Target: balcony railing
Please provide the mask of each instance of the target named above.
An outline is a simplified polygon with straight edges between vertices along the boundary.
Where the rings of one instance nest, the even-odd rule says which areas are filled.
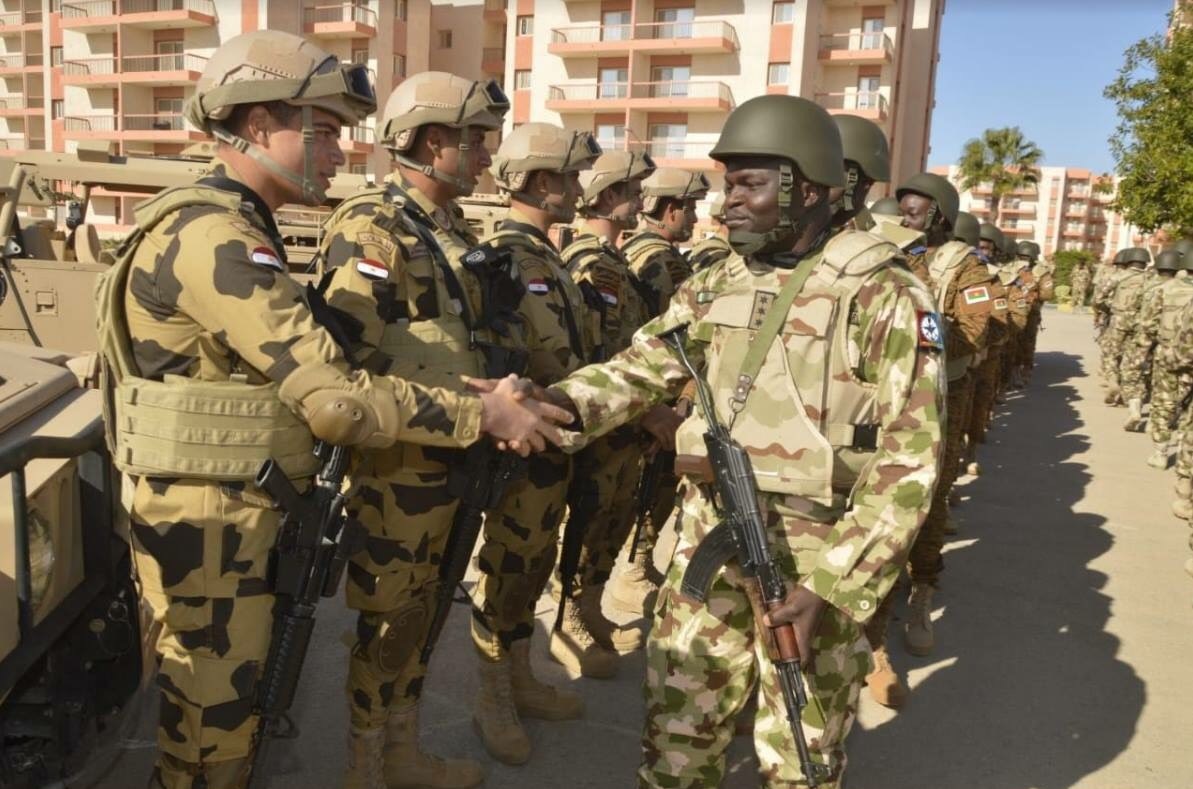
[[[0,68],[20,68],[37,66],[41,66],[44,62],[42,54],[5,54],[0,56]]]
[[[347,139],[355,143],[370,144],[375,144],[375,129],[370,126],[352,126],[347,131]]]
[[[483,7],[483,11],[490,14],[497,13],[504,13],[506,9],[506,0],[484,0]]]
[[[634,140],[629,142],[627,147],[631,150],[648,152],[652,158],[663,159],[706,160],[716,141],[689,142],[679,139],[655,139],[653,140]]]
[[[202,71],[205,67],[208,59],[203,56],[187,53],[170,53],[166,54],[127,56],[122,59],[122,68],[124,72]]]
[[[734,50],[740,46],[734,26],[721,20],[700,20],[698,21],[645,23],[634,25],[592,25],[558,28],[551,30],[551,44],[589,44],[601,42],[667,40],[714,38],[731,40]]]
[[[840,51],[855,52],[865,52],[880,51],[889,56],[893,54],[894,46],[893,42],[889,36],[883,32],[857,32],[853,33],[824,35],[820,36],[820,51],[825,52],[836,52]]]
[[[116,132],[118,127],[116,115],[103,115],[68,116],[64,117],[64,129],[68,132]]]
[[[355,23],[373,27],[377,25],[376,14],[370,7],[352,2],[346,2],[337,4],[316,6],[304,9],[303,19],[305,24],[340,23]]]
[[[44,97],[38,96],[7,96],[5,97],[0,97],[0,110],[40,109],[44,107]]]
[[[713,99],[733,105],[732,91],[725,83],[717,81],[661,81],[654,82],[628,83],[624,82],[586,83],[550,86],[549,101],[578,101],[659,99],[702,100]]]
[[[62,4],[61,11],[64,18],[99,17],[106,17],[124,14],[153,13],[175,11],[191,11],[210,16],[216,16],[214,0],[74,0],[71,2]]]
[[[0,14],[0,27],[15,26],[26,24],[40,24],[43,18],[41,10],[27,10],[25,11],[5,12]]]
[[[76,59],[63,61],[63,75],[68,76],[85,76],[112,75],[117,73],[117,61],[115,57]]]
[[[889,108],[889,103],[885,95],[876,91],[858,91],[854,92],[830,93],[817,94],[817,100],[822,106],[831,111],[842,111],[858,113],[867,112],[876,112],[879,117],[885,117]]]
[[[157,113],[155,114],[130,114],[119,117],[111,114],[101,115],[68,116],[64,118],[64,127],[67,132],[107,132],[130,131],[187,131],[184,121],[184,116],[180,113]]]

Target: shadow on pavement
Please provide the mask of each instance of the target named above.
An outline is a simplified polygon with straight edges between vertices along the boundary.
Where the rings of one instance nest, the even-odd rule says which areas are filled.
[[[1040,353],[1029,391],[1008,401],[980,454],[984,474],[966,485],[967,503],[957,510],[963,528],[946,555],[947,567],[936,602],[945,608],[936,628],[937,650],[929,659],[902,655],[898,623],[889,633],[899,670],[927,669],[927,677],[919,677],[906,706],[892,719],[868,731],[856,727],[848,745],[851,761],[847,782],[850,789],[1063,789],[1108,763],[1129,745],[1145,699],[1144,683],[1118,657],[1119,639],[1103,631],[1110,614],[1110,599],[1102,593],[1107,577],[1089,568],[1091,560],[1109,550],[1112,540],[1100,515],[1072,511],[1090,480],[1086,465],[1068,460],[1086,449],[1089,440],[1073,433],[1081,426],[1070,381],[1085,374],[1079,358],[1064,352]]]

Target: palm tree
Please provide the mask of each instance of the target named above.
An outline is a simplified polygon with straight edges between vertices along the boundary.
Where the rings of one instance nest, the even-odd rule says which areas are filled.
[[[1015,191],[1038,183],[1040,175],[1039,164],[1044,155],[1039,146],[1026,138],[1017,126],[998,129],[988,129],[983,132],[982,137],[969,140],[965,145],[958,165],[962,189],[971,190],[982,184],[989,184],[992,192],[990,222],[997,225],[1004,197]]]

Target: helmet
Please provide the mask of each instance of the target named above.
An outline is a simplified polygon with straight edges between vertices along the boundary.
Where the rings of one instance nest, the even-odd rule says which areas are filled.
[[[494,157],[490,170],[498,187],[510,192],[518,192],[525,188],[528,175],[534,171],[545,170],[564,173],[586,170],[603,151],[590,132],[566,130],[550,123],[531,122],[517,127],[504,139]]]
[[[709,180],[701,173],[695,173],[677,168],[664,167],[657,169],[644,180],[642,185],[643,205],[643,214],[652,215],[660,204],[662,198],[671,198],[678,201],[695,200],[703,199],[710,187]]]
[[[923,172],[915,175],[899,186],[896,192],[897,198],[901,201],[906,194],[917,194],[932,199],[941,215],[951,228],[955,228],[960,202],[959,194],[954,186],[945,177],[932,173]],[[930,226],[932,218],[930,213],[928,223]]]
[[[1125,264],[1139,263],[1148,264],[1152,261],[1149,251],[1141,247],[1132,247],[1124,250],[1122,254],[1123,258],[1122,262]]]
[[[898,200],[892,197],[886,197],[877,201],[869,207],[871,214],[896,217],[901,217],[901,211]]]
[[[1003,255],[1009,260],[1014,260],[1017,255],[1017,244],[1014,238],[1004,233],[1003,237],[1002,250]]]
[[[709,214],[710,218],[719,222],[724,219],[724,213],[725,197],[722,191],[716,198],[710,207]]]
[[[795,96],[772,94],[755,97],[743,103],[728,116],[717,143],[709,154],[712,159],[721,162],[733,156],[772,156],[792,161],[807,180],[829,187],[846,187],[840,134],[827,111],[812,101]]]
[[[1159,272],[1168,271],[1175,272],[1185,268],[1184,259],[1184,254],[1175,248],[1173,248],[1160,253],[1155,259],[1155,269]]]
[[[1017,242],[1016,255],[1029,258],[1031,261],[1035,261],[1039,258],[1040,250],[1039,245],[1035,242],[1027,240]]]
[[[1112,265],[1125,265],[1125,256],[1126,248],[1118,252],[1113,259]]]
[[[953,233],[954,237],[974,247],[978,246],[980,239],[980,224],[974,215],[963,211],[959,211]]]
[[[416,74],[400,83],[390,94],[380,118],[378,137],[380,143],[391,151],[396,161],[423,172],[426,176],[451,184],[463,194],[470,194],[474,186],[472,180],[461,176],[467,166],[466,157],[461,156],[459,162],[460,171],[453,175],[419,162],[406,155],[413,147],[417,130],[425,125],[434,124],[462,130],[458,147],[462,153],[471,147],[469,129],[475,127],[487,130],[500,130],[503,117],[510,107],[509,99],[495,80],[483,83],[440,71],[429,71]]]
[[[235,146],[267,170],[299,187],[304,201],[310,204],[322,203],[326,196],[314,173],[313,110],[318,109],[334,115],[346,124],[357,124],[376,109],[376,98],[365,66],[358,64],[342,64],[337,57],[295,35],[279,31],[261,30],[236,36],[219,47],[208,61],[186,106],[185,115],[194,126],[224,143]],[[224,128],[223,123],[238,105],[265,103],[279,101],[301,109],[306,151],[302,173],[289,170],[263,154],[258,148]]]
[[[585,207],[594,207],[602,191],[611,186],[640,176],[647,177],[656,169],[654,161],[648,154],[621,150],[612,150],[602,153],[593,163],[591,169],[581,174],[580,178],[583,189],[582,201]]]
[[[888,141],[882,129],[871,121],[854,115],[834,115],[833,119],[841,136],[844,161],[854,162],[866,176],[875,181],[890,181],[890,158]]]
[[[979,230],[979,236],[980,240],[989,241],[996,249],[1001,252],[1005,244],[1005,237],[1001,230],[992,224],[988,223],[981,223]]]
[[[1193,240],[1189,239],[1180,239],[1173,244],[1173,249],[1177,250],[1183,255],[1185,260],[1193,264]]]

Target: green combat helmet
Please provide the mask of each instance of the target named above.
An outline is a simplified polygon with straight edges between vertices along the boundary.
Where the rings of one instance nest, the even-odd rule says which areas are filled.
[[[1155,259],[1155,268],[1156,272],[1162,275],[1171,276],[1185,267],[1184,258],[1184,254],[1176,248],[1172,248],[1160,253]]]
[[[1122,251],[1124,265],[1133,265],[1139,268],[1143,268],[1150,264],[1152,259],[1150,253],[1145,248],[1139,247],[1131,247]]]
[[[195,127],[244,153],[266,169],[300,188],[305,202],[313,206],[324,202],[326,195],[315,172],[313,111],[317,109],[335,115],[343,124],[356,125],[377,109],[376,97],[366,67],[361,64],[344,64],[334,55],[295,35],[279,31],[263,30],[238,35],[220,46],[207,62],[185,109],[185,116]],[[305,150],[303,172],[299,173],[280,165],[247,140],[232,133],[224,124],[236,106],[268,103],[278,101],[300,109]]]
[[[1193,270],[1193,240],[1189,239],[1180,239],[1173,245],[1173,249],[1181,253],[1182,257],[1182,270]]]
[[[1006,235],[1004,230],[1003,244],[1001,250],[1003,256],[1006,261],[1013,261],[1017,260],[1018,245],[1012,236]]]
[[[1127,250],[1123,249],[1118,252],[1115,256],[1112,261],[1112,265],[1117,266],[1126,266],[1125,254]]]
[[[1017,242],[1016,253],[1019,258],[1034,262],[1038,261],[1039,255],[1041,250],[1039,246],[1036,242],[1027,240]]]
[[[869,210],[872,215],[901,218],[901,212],[898,200],[893,197],[886,197],[877,201],[871,205]]]
[[[835,115],[833,119],[841,136],[847,182],[837,212],[846,214],[846,220],[860,209],[864,195],[857,195],[857,188],[863,176],[871,182],[890,181],[890,158],[888,141],[882,129],[871,121],[854,115]]]
[[[378,139],[398,163],[420,171],[428,177],[452,185],[461,196],[471,194],[474,188],[473,180],[465,175],[469,167],[467,153],[471,146],[471,128],[478,128],[490,131],[500,129],[503,117],[510,107],[509,100],[495,80],[483,83],[440,71],[428,71],[413,75],[399,84],[390,95],[379,120]],[[431,123],[459,130],[459,162],[456,174],[440,170],[411,158],[410,154],[415,144],[418,129]]]
[[[896,197],[901,201],[906,194],[917,194],[931,199],[935,204],[929,211],[926,228],[930,228],[937,214],[941,217],[950,231],[955,227],[960,204],[960,197],[955,187],[945,178],[937,174],[924,172],[913,176],[898,187]]]
[[[959,210],[953,234],[955,238],[973,247],[978,247],[981,238],[980,233],[980,223],[973,214]]]
[[[979,228],[979,246],[988,257],[993,262],[1002,255],[1002,250],[1005,244],[1005,236],[996,226],[990,223],[982,222]],[[983,248],[983,241],[986,246]]]
[[[819,105],[807,99],[789,95],[772,94],[755,97],[743,103],[728,116],[717,144],[708,155],[720,163],[736,157],[773,157],[779,159],[780,189],[778,198],[780,217],[778,224],[764,234],[731,230],[730,243],[739,254],[748,255],[767,249],[777,250],[794,244],[798,231],[790,210],[794,200],[796,169],[808,181],[830,188],[847,186],[841,137],[831,115]]]

